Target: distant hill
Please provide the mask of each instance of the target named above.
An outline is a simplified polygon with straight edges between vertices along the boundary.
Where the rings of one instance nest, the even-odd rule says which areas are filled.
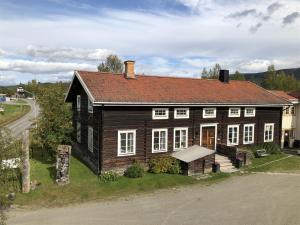
[[[261,72],[259,73],[243,73],[246,79],[258,84],[261,85],[261,84],[263,80],[266,75],[267,72]],[[294,75],[297,80],[300,80],[300,68],[293,68],[291,69],[285,69],[277,70],[278,72],[283,71],[287,74],[292,75]]]

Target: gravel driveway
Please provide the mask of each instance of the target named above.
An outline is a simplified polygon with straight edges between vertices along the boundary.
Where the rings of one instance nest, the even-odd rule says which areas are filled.
[[[182,188],[159,191],[151,194],[134,196],[129,198],[103,202],[95,202],[61,208],[45,209],[39,209],[36,211],[28,211],[16,210],[10,213],[9,225],[97,225],[165,225],[163,224],[182,225],[186,224],[193,225],[285,225],[300,225],[300,175],[268,174],[256,174],[254,175],[233,177],[221,183],[210,186],[204,187],[197,185]]]

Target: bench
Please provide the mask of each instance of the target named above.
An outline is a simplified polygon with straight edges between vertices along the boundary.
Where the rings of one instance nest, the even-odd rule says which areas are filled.
[[[270,155],[265,151],[267,150],[264,149],[259,149],[261,150],[256,150],[256,156],[259,157],[265,157]]]

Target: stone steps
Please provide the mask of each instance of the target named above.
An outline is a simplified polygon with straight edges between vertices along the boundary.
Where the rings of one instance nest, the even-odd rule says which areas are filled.
[[[227,157],[220,155],[216,154],[215,157],[215,162],[221,163],[220,164],[220,171],[226,173],[231,173],[239,171],[239,170],[235,168],[231,162],[231,160]]]

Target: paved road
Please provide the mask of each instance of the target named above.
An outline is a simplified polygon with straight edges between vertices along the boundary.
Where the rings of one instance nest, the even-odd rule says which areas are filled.
[[[17,210],[10,213],[9,225],[100,225],[165,225],[169,224],[176,225],[300,225],[300,175],[264,174],[256,174],[252,175],[239,177],[234,177],[221,183],[206,187],[202,187],[198,185],[183,188],[160,191],[152,194],[140,195],[126,199],[115,200],[106,202],[89,203],[62,208],[44,209],[39,209],[36,211],[25,211]]]
[[[31,107],[31,108],[30,112],[18,120],[13,122],[6,126],[8,128],[12,131],[12,133],[15,137],[20,138],[22,134],[22,132],[29,128],[34,122],[37,114],[38,114],[39,110],[34,101],[35,100],[31,100],[25,99],[25,100]]]

